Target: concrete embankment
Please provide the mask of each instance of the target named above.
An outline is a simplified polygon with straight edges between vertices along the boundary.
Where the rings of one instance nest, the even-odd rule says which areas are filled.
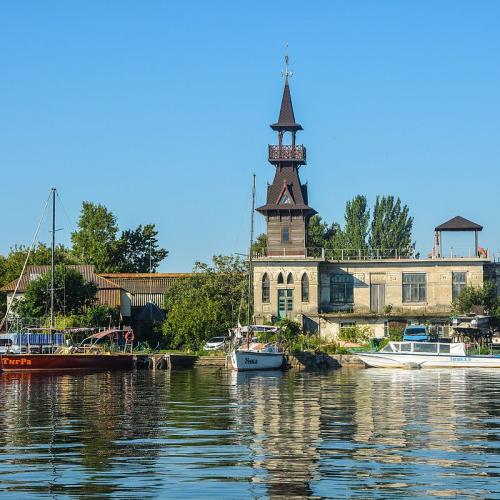
[[[322,353],[303,352],[285,356],[286,360],[291,368],[300,369],[336,369],[344,367],[357,368],[365,368],[365,364],[354,354],[343,354],[333,355]]]
[[[166,353],[164,354],[140,354],[136,355],[136,368],[141,369],[157,369],[161,370],[168,369],[187,369],[199,367],[226,367],[226,356],[201,356],[185,354],[172,354]]]
[[[178,354],[156,354],[140,355],[136,355],[136,367],[140,369],[156,369],[160,370],[171,369],[187,369],[201,367],[209,367],[230,368],[231,365],[228,356],[202,356]],[[337,369],[342,367],[365,368],[364,363],[355,355],[346,354],[332,355],[321,353],[303,352],[301,353],[289,354],[285,356],[287,368],[298,369]]]

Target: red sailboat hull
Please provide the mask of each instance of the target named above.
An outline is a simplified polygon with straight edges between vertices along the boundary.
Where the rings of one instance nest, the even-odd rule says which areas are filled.
[[[134,364],[134,356],[131,354],[5,354],[0,356],[0,370],[7,372],[22,372],[45,371],[70,370],[127,370],[133,368]]]

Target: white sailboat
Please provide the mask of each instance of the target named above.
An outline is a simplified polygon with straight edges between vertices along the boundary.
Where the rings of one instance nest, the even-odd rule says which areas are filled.
[[[284,362],[284,356],[282,348],[278,343],[272,342],[259,342],[258,333],[273,329],[273,333],[278,333],[278,328],[261,325],[249,325],[249,326],[245,328],[238,327],[235,331],[233,345],[230,355],[231,362],[233,370],[259,370],[280,369]],[[248,299],[248,321],[251,322],[251,308],[253,284],[253,268],[252,255],[254,220],[255,198],[255,174],[253,177],[252,200],[250,232],[249,262]],[[247,334],[244,340],[242,334]],[[253,339],[253,334],[257,335]]]
[[[277,343],[271,342],[261,342],[258,337],[259,333],[279,333],[279,328],[265,325],[251,325],[248,327],[242,327],[233,330],[234,338],[234,347],[230,354],[232,367],[237,370],[259,370],[278,369],[282,367],[284,359],[282,348]]]

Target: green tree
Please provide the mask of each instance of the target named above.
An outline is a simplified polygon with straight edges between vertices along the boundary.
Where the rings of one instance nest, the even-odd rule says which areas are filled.
[[[309,255],[321,256],[321,249],[325,249],[329,258],[338,258],[340,255],[340,249],[344,247],[344,235],[339,225],[336,223],[329,224],[316,214],[310,220],[308,230],[308,239]]]
[[[248,273],[246,263],[237,257],[229,256],[214,256],[212,265],[197,262],[192,276],[178,281],[165,293],[164,305],[166,313],[166,319],[163,325],[163,332],[170,346],[178,348],[180,347],[192,350],[200,348],[207,339],[216,335],[225,334],[229,328],[236,326],[241,312],[241,318],[245,318],[246,306],[246,296]]]
[[[321,217],[316,214],[310,218],[309,222],[308,231],[308,247],[312,250],[317,249],[319,250],[328,246],[330,240],[332,236],[332,229],[327,222],[323,221]]]
[[[279,338],[285,347],[289,349],[294,340],[302,333],[302,328],[300,324],[296,321],[285,318],[277,322],[280,329]]]
[[[488,314],[495,315],[500,314],[500,298],[497,297],[495,284],[491,281],[485,281],[484,285],[481,287],[468,286],[463,288],[452,304],[453,313],[460,314],[474,313],[476,308],[483,308],[487,315]]]
[[[54,281],[54,307],[56,314],[67,315],[82,314],[86,307],[92,306],[96,300],[97,287],[94,283],[86,282],[82,274],[75,270],[62,265],[57,265],[55,270]],[[40,278],[30,282],[22,299],[17,303],[16,312],[23,318],[43,318],[48,316],[50,312],[51,282],[51,272],[49,271]]]
[[[16,279],[20,276],[24,263],[28,254],[29,248],[24,246],[13,246],[10,250],[7,256],[0,259],[0,287]],[[28,261],[28,265],[49,265],[51,262],[51,248],[40,242],[33,248]],[[57,263],[72,264],[76,263],[76,260],[70,249],[62,245],[58,245],[55,250],[55,258]]]
[[[259,234],[253,243],[252,248],[252,255],[256,256],[257,255],[266,255],[267,247],[267,235],[265,233]]]
[[[367,242],[367,237],[369,229],[370,211],[367,207],[367,201],[365,196],[361,195],[357,195],[351,200],[347,202],[345,210],[345,224],[343,232],[343,237],[345,246],[350,252],[351,257],[356,255],[360,252],[365,256],[368,247]]]
[[[116,264],[120,272],[127,272],[131,273],[136,272],[148,272],[151,266],[153,273],[157,269],[160,263],[167,257],[168,253],[166,249],[159,247],[157,236],[158,232],[155,228],[155,224],[148,224],[144,226],[140,225],[134,230],[125,230],[121,236],[117,243],[116,258]]]
[[[78,223],[78,230],[72,233],[71,238],[75,255],[80,262],[87,264],[94,264],[96,272],[100,273],[105,272],[112,272],[117,270],[116,254],[117,246],[116,238],[118,231],[118,225],[115,217],[107,208],[102,205],[89,202],[83,202],[80,217]]]
[[[0,256],[0,287],[5,285],[19,278],[28,254],[29,248],[24,246],[14,246],[9,251],[7,257]],[[40,242],[32,249],[27,265],[47,265],[51,263],[51,248]],[[70,249],[67,248],[62,245],[57,245],[55,253],[56,262],[68,264],[77,263]],[[5,294],[0,294],[0,309],[2,316],[6,311],[6,298]]]
[[[373,212],[369,242],[369,246],[373,252],[378,251],[388,255],[395,255],[395,251],[400,255],[408,255],[414,248],[414,243],[412,243],[412,236],[413,218],[409,214],[409,209],[407,205],[402,205],[399,196],[396,200],[393,196],[377,196]]]

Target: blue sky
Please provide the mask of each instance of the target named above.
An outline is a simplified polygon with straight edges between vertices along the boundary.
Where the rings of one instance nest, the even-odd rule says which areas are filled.
[[[189,271],[196,260],[208,261],[213,254],[243,252],[247,245],[252,172],[257,175],[257,203],[264,203],[266,183],[272,181],[273,169],[267,162],[267,144],[277,141],[269,125],[277,119],[283,82],[280,76],[285,42],[289,42],[292,96],[297,119],[305,127],[298,140],[308,147],[308,164],[300,172],[310,189],[310,204],[328,221],[342,221],[345,202],[357,194],[366,194],[371,205],[377,194],[396,194],[410,206],[418,250],[425,255],[432,247],[433,227],[458,214],[484,225],[479,244],[500,252],[499,200],[500,196],[500,2],[421,1],[417,2],[377,1],[273,1],[231,2],[103,1],[57,2],[2,2],[0,11],[0,168],[2,197],[0,253],[17,243],[29,244],[50,186],[57,186],[68,216],[61,212],[59,239],[68,242],[83,200],[102,203],[115,213],[122,229],[152,222],[158,226],[161,244],[171,251],[160,270],[170,272]],[[472,236],[446,238],[443,246],[466,252],[472,245]],[[256,215],[257,233],[265,230],[263,217]],[[49,241],[48,226],[44,224],[40,239]]]

